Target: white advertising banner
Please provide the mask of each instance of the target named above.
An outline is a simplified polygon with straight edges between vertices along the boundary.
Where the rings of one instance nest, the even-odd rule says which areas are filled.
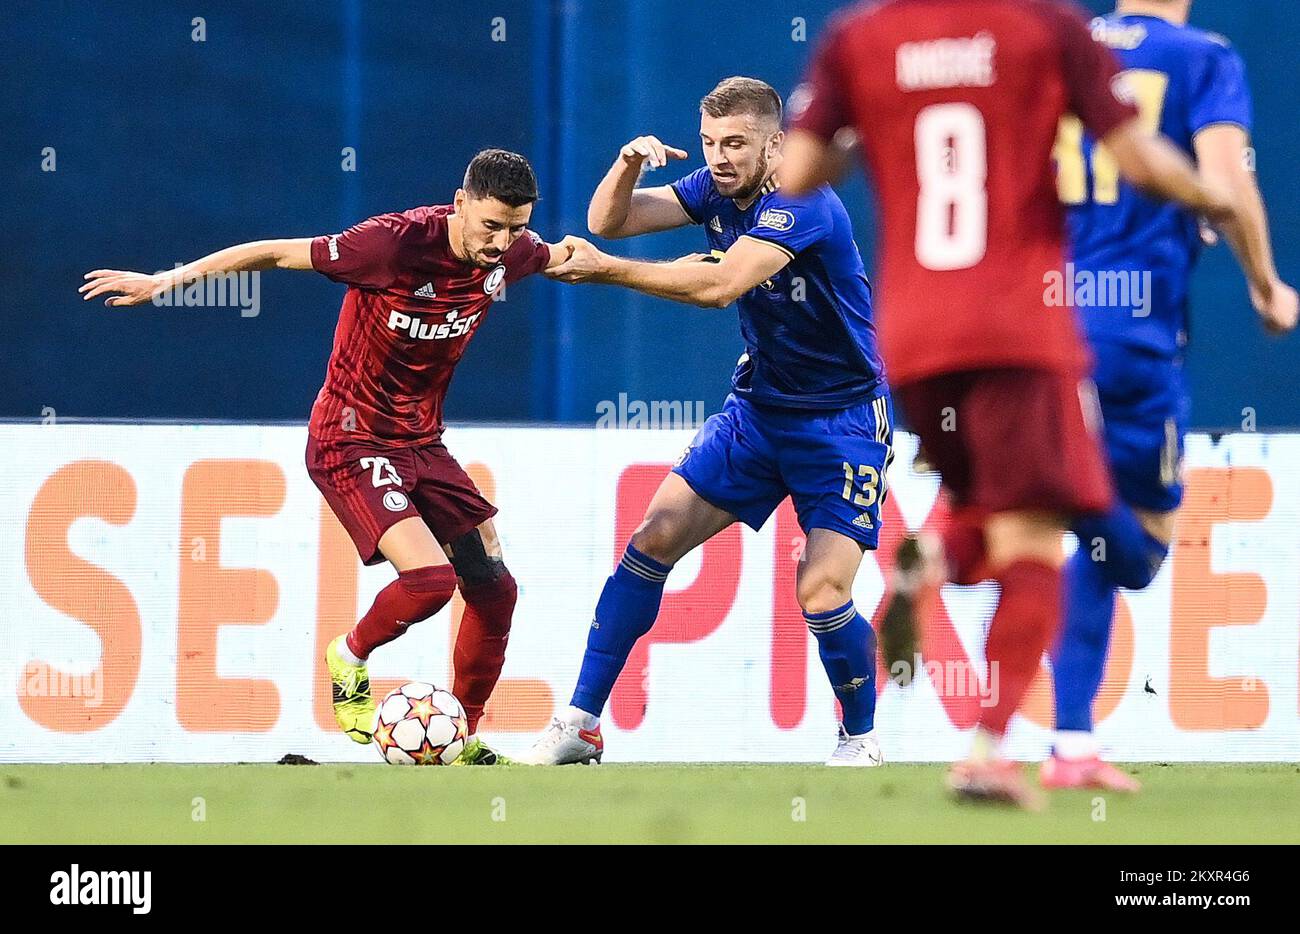
[[[8,453],[0,501],[0,762],[273,761],[290,752],[322,761],[378,761],[374,751],[347,741],[333,727],[321,654],[329,639],[350,627],[394,574],[387,565],[366,569],[306,474],[302,427],[66,424],[0,426],[0,446]],[[1171,558],[1148,591],[1121,595],[1110,664],[1097,711],[1101,741],[1116,760],[1300,760],[1300,436],[1243,434],[1188,439],[1186,501]],[[636,649],[603,717],[608,761],[814,761],[833,749],[836,706],[794,599],[794,571],[802,538],[788,501],[758,534],[735,526],[682,561],[671,575],[658,626]],[[482,729],[507,754],[521,751],[570,698],[596,598],[658,482],[691,436],[689,431],[452,427],[445,442],[501,511],[497,523],[520,593],[504,674]],[[980,650],[994,591],[950,586],[923,637],[922,674],[905,690],[890,684],[881,692],[876,725],[889,760],[946,760],[962,756],[981,703],[987,703]],[[904,529],[941,525],[945,512],[934,477],[909,472],[913,441],[901,435],[880,551],[866,557],[854,595],[862,612],[878,613],[894,546]],[[371,657],[376,694],[410,678],[450,686],[450,645],[462,607],[459,600]],[[1051,694],[1045,670],[1011,732],[1011,753],[1038,759],[1050,742]]]

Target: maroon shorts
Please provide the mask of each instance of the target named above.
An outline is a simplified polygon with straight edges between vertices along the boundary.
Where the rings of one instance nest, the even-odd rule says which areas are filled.
[[[1106,511],[1111,501],[1110,478],[1100,443],[1101,414],[1091,382],[1048,370],[1009,368],[954,372],[923,379],[896,389],[894,394],[929,459],[958,504],[995,512],[1042,510],[1071,516]]]
[[[310,436],[305,456],[309,475],[349,534],[366,566],[385,560],[377,547],[380,539],[390,526],[408,517],[420,516],[441,545],[457,539],[497,513],[496,507],[489,503],[440,440],[423,446],[389,448],[358,441],[320,441]]]

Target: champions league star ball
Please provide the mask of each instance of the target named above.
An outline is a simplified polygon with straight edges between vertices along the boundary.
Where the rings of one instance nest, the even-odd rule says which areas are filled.
[[[387,695],[379,706],[372,742],[385,762],[395,765],[449,765],[460,756],[468,735],[468,726],[465,712],[459,701],[450,693],[425,682],[408,682]]]

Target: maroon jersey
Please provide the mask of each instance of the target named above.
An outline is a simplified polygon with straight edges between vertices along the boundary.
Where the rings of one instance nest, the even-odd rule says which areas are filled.
[[[310,249],[314,269],[349,287],[343,301],[325,381],[313,408],[308,433],[322,441],[365,440],[392,446],[427,444],[439,438],[443,424],[443,401],[455,367],[485,317],[498,289],[546,267],[550,250],[537,234],[527,230],[491,269],[478,268],[455,258],[448,241],[448,218],[454,207],[442,204],[372,217],[340,234],[314,238]]]
[[[1115,82],[1118,68],[1110,52],[1092,40],[1084,19],[1071,7],[1047,0],[888,0],[860,6],[836,20],[815,56],[807,82],[793,103],[794,125],[829,141],[848,127],[861,141],[881,204],[880,335],[891,382],[901,384],[935,374],[991,367],[1023,366],[1081,373],[1088,361],[1071,309],[1047,304],[1048,274],[1063,268],[1064,216],[1056,192],[1051,156],[1060,117],[1074,112],[1100,138],[1137,113]]]

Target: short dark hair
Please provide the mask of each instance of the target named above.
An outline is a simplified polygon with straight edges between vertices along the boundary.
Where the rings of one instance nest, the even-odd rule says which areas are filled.
[[[772,86],[758,79],[741,76],[732,76],[724,79],[700,101],[700,112],[712,117],[734,116],[740,114],[750,114],[762,118],[768,118],[780,125],[782,118],[782,99]]]
[[[539,196],[535,174],[528,160],[520,154],[500,149],[485,149],[476,154],[469,164],[464,177],[463,188],[470,197],[477,198],[492,197],[514,208],[537,201]]]

